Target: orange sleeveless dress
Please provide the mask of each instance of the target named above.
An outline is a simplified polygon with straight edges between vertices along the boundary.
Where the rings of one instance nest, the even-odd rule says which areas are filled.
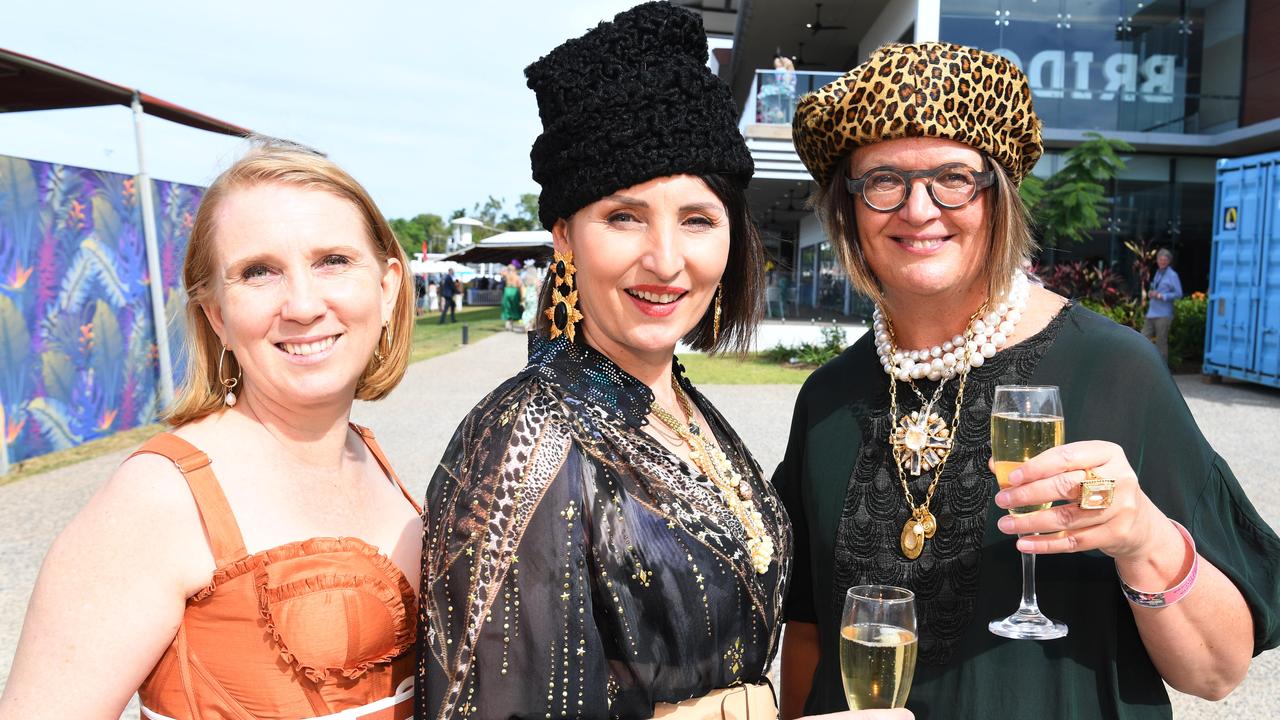
[[[211,544],[217,567],[208,585],[188,599],[185,614],[173,641],[139,690],[143,719],[156,720],[327,718],[347,720],[402,720],[412,717],[415,669],[416,595],[407,578],[390,559],[359,538],[315,538],[289,543],[249,555],[234,517],[205,454],[171,433],[154,436],[134,454],[152,453],[171,459],[187,480]],[[420,509],[399,480],[368,429],[352,424],[380,465],[416,510]]]

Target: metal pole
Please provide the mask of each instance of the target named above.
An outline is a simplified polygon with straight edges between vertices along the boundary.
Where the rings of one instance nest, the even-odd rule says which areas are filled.
[[[0,396],[0,476],[6,475],[10,472],[9,459],[9,454],[7,442],[7,425],[3,402],[3,398]]]
[[[154,205],[151,182],[146,170],[142,129],[143,111],[139,96],[135,91],[132,101],[133,121],[135,133],[138,162],[136,185],[140,199],[149,278],[150,296],[159,367],[159,391],[162,408],[170,406],[174,397],[173,374],[163,288],[163,284],[156,233]]]

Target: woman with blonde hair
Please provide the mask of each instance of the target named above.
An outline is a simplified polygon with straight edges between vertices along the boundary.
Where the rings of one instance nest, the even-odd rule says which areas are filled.
[[[143,717],[154,720],[205,718],[409,717],[413,693],[413,654],[420,541],[419,509],[400,484],[369,430],[348,422],[353,402],[384,398],[405,374],[413,316],[413,294],[402,249],[366,191],[331,160],[296,146],[266,142],[235,163],[209,186],[197,214],[182,273],[187,293],[188,379],[166,420],[172,426],[130,456],[55,541],[42,567],[0,708],[0,717],[117,718],[135,691],[141,695]]]

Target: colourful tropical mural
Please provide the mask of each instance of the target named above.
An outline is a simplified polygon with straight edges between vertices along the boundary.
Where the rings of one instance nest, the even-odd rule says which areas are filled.
[[[154,421],[159,409],[157,347],[149,294],[149,277],[136,179],[131,176],[0,155],[0,422],[11,463]],[[181,262],[203,188],[161,181],[153,181],[161,274],[177,385],[182,376],[183,292],[180,286]]]

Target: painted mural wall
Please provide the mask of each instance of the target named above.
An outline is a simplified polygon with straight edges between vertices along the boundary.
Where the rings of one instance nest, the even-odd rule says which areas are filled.
[[[138,191],[133,176],[0,155],[0,409],[0,420],[11,463],[155,421],[159,410],[157,346],[149,295],[149,278]],[[161,275],[177,385],[183,376],[184,292],[180,286],[181,263],[203,187],[153,181]]]

